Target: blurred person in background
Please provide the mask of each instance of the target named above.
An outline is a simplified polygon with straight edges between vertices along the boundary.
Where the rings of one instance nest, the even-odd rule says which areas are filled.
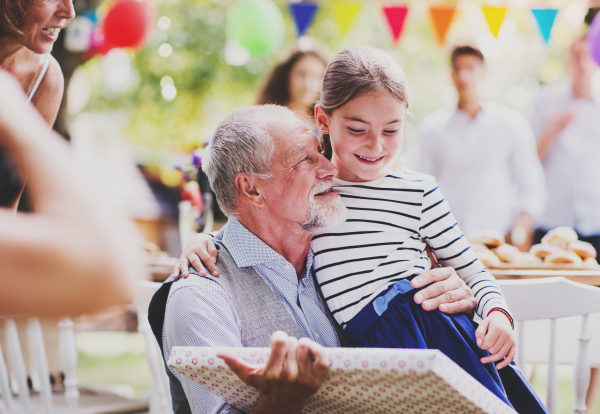
[[[477,86],[486,76],[484,56],[478,49],[470,46],[461,46],[454,49],[451,56],[453,82],[458,94],[458,105],[454,108],[443,108],[426,117],[420,125],[421,147],[416,169],[434,176],[449,203],[460,226],[466,236],[470,237],[478,231],[493,230],[507,236],[512,243],[524,250],[529,248],[534,230],[534,221],[542,212],[545,194],[543,170],[536,153],[535,140],[530,126],[525,118],[516,112],[493,102],[483,102],[478,93]]]
[[[75,15],[72,0],[0,0],[0,67],[14,75],[27,95],[27,100],[35,106],[49,125],[53,125],[58,113],[64,90],[64,79],[59,64],[50,54],[60,32]],[[0,176],[0,188],[4,191],[4,195],[0,200],[0,206],[6,206],[16,209],[22,189],[22,185],[11,192],[6,187],[6,177],[10,174],[8,162],[0,151],[0,169],[5,173]]]
[[[296,112],[297,116],[314,132],[318,134],[318,129],[314,119],[314,105],[318,98],[328,60],[320,51],[312,50],[299,50],[294,52],[283,62],[277,65],[267,80],[258,100],[257,104],[275,104],[287,107]]]
[[[0,315],[18,315],[61,316],[97,312],[113,305],[126,304],[132,302],[134,283],[143,273],[143,267],[137,259],[140,255],[140,243],[130,222],[113,211],[84,177],[69,149],[68,144],[49,129],[44,119],[28,105],[18,81],[5,71],[0,71],[0,149],[14,157],[19,168],[28,176],[34,213],[14,215],[9,209],[0,209]]]
[[[548,230],[561,226],[572,227],[578,234],[580,239],[593,244],[596,250],[600,252],[600,185],[597,180],[600,175],[600,129],[598,125],[600,118],[600,97],[592,90],[592,78],[599,68],[590,54],[590,47],[585,38],[579,38],[571,45],[567,65],[571,81],[549,86],[542,90],[535,104],[530,118],[537,141],[538,154],[546,174],[546,185],[548,200],[538,228],[535,233],[534,242],[539,243]],[[593,368],[586,401],[587,413],[594,413],[594,404],[600,383],[600,369]]]

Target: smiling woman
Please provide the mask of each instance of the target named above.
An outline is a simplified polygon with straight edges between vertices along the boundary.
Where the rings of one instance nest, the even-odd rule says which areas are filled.
[[[62,98],[64,86],[64,81],[60,67],[54,58],[49,54],[60,32],[74,16],[72,0],[0,0],[0,68],[9,72],[16,77],[30,100],[50,125],[54,123]]]

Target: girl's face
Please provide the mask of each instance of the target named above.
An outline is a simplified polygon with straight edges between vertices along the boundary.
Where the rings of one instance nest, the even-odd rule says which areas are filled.
[[[303,102],[310,105],[317,100],[325,70],[325,66],[323,62],[314,56],[308,55],[299,60],[294,66],[290,74],[289,84],[290,98],[290,104],[298,102]]]
[[[404,126],[407,110],[406,105],[400,102],[389,92],[373,94],[365,94],[347,103],[333,112],[331,116],[327,116],[321,107],[317,105],[316,118],[322,131],[327,131],[330,137],[333,150],[332,162],[339,168],[338,178],[345,181],[359,182],[372,181],[383,177],[388,173],[389,167],[401,149]]]
[[[43,54],[51,51],[60,31],[64,28],[69,20],[74,18],[75,16],[72,0],[34,0],[27,11],[27,20],[26,25],[23,29],[23,36],[19,39],[23,45],[35,53]]]

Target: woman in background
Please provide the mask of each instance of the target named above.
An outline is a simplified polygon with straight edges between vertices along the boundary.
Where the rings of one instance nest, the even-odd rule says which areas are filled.
[[[323,54],[314,50],[299,50],[294,52],[284,61],[275,68],[267,80],[258,100],[257,104],[275,104],[286,106],[296,112],[297,116],[312,130],[317,134],[318,130],[313,115],[314,105],[318,98],[322,81],[328,61]]]

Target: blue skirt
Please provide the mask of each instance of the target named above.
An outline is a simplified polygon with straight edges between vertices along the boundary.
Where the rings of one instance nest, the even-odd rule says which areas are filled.
[[[477,345],[475,335],[477,325],[464,314],[446,315],[438,310],[426,311],[419,305],[414,302],[414,295],[419,289],[414,289],[408,280],[404,279],[397,282],[379,296],[370,304],[366,306],[347,324],[344,330],[353,347],[432,349],[438,349],[451,359],[503,401],[519,413],[536,414],[548,414],[547,410],[517,365],[513,362],[508,366],[498,371],[493,363],[481,364],[480,359],[490,355],[487,351],[480,349]]]

